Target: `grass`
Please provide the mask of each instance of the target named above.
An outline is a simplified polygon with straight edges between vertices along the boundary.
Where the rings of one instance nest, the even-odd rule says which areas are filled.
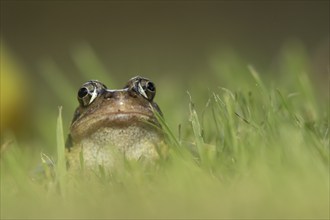
[[[207,100],[189,94],[188,126],[182,125],[178,132],[170,126],[172,122],[164,109],[165,119],[159,118],[166,135],[170,150],[168,159],[160,162],[152,169],[147,169],[136,163],[127,163],[126,169],[110,174],[100,168],[100,172],[88,177],[79,176],[67,179],[64,156],[64,145],[61,110],[57,122],[57,154],[56,175],[47,175],[47,180],[32,180],[30,175],[31,153],[18,142],[13,135],[9,135],[10,145],[1,158],[1,218],[87,218],[222,218],[259,218],[329,219],[329,110],[316,100],[314,91],[307,74],[294,72],[295,81],[289,85],[280,82],[276,83],[276,87],[268,85],[253,67],[245,68],[249,75],[241,75],[246,80],[238,81],[236,87],[248,88],[248,90],[234,90],[220,87],[212,91],[208,91]]]

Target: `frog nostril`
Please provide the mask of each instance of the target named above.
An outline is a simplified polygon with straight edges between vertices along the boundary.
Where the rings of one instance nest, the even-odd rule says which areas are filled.
[[[114,96],[113,92],[110,91],[106,91],[104,95],[104,98],[107,99],[113,98]]]
[[[137,98],[138,96],[139,95],[135,92],[137,91],[131,90],[129,90],[128,93],[130,97]]]

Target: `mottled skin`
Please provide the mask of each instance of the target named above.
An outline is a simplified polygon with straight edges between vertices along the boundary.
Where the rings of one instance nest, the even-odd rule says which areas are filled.
[[[83,158],[85,168],[92,169],[99,169],[100,165],[107,169],[113,169],[125,159],[151,162],[157,160],[166,150],[162,130],[154,114],[156,110],[161,116],[161,112],[158,106],[153,100],[156,91],[153,83],[147,79],[140,77],[133,77],[123,89],[115,90],[108,90],[105,85],[97,81],[89,81],[84,84],[78,92],[78,98],[80,105],[76,110],[70,128],[70,133],[67,142],[67,157],[69,169],[74,170],[81,168],[81,158]]]

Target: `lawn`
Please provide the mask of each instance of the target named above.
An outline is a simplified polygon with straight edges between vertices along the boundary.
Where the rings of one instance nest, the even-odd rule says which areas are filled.
[[[228,218],[317,219],[329,219],[329,101],[319,96],[306,65],[307,61],[299,50],[289,50],[282,55],[281,74],[262,74],[252,65],[244,65],[235,60],[212,62],[218,72],[219,85],[209,89],[205,83],[206,79],[193,78],[188,82],[196,86],[188,92],[168,87],[159,82],[161,88],[166,88],[158,102],[165,116],[159,119],[166,134],[169,148],[169,158],[160,161],[153,167],[146,168],[135,162],[127,162],[125,169],[110,173],[103,170],[87,177],[83,175],[69,178],[66,174],[64,154],[64,144],[66,133],[61,114],[67,110],[65,103],[58,112],[57,125],[49,135],[57,140],[53,157],[57,158],[54,173],[45,166],[48,175],[40,180],[32,176],[33,169],[31,158],[39,158],[40,164],[52,156],[35,151],[30,151],[12,133],[7,136],[6,150],[1,156],[1,218],[45,219],[50,218],[153,218],[203,218]],[[175,112],[170,106],[179,103],[182,110]],[[165,95],[176,97],[181,101],[173,100],[164,100]],[[82,70],[88,63],[81,61]],[[44,64],[44,67],[50,71],[55,70]],[[54,93],[62,94],[53,87]],[[227,71],[230,75],[221,75]],[[48,79],[50,86],[53,79]],[[55,80],[66,80],[59,77]]]

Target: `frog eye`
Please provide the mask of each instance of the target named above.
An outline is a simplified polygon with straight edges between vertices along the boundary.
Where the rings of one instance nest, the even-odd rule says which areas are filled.
[[[154,83],[150,81],[146,78],[140,77],[141,76],[136,76],[129,80],[129,81],[125,87],[123,88],[126,88],[130,90],[132,90],[141,95],[145,98],[150,101],[152,101],[155,96],[156,92],[156,88]]]
[[[140,81],[136,82],[136,86],[138,93],[139,93],[144,97],[149,100],[152,101],[155,96],[156,90],[156,88],[153,82],[149,81],[145,79],[141,79]]]
[[[101,94],[107,89],[106,86],[98,81],[94,80],[93,80],[85,83],[78,91],[77,97],[79,102],[81,106],[85,107],[89,105]]]
[[[134,81],[133,85],[133,89],[142,96],[150,101],[152,101],[154,98],[156,94],[156,88],[154,83],[144,78],[138,78],[138,79]]]

